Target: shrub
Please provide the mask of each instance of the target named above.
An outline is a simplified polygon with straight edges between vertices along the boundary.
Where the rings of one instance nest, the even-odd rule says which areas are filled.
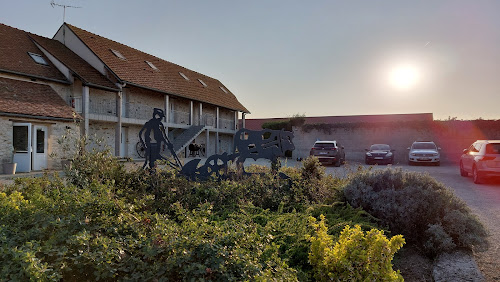
[[[394,255],[403,245],[405,241],[401,235],[394,236],[389,240],[384,236],[382,231],[375,229],[370,230],[365,234],[357,224],[353,229],[348,224],[341,233],[338,241],[335,243],[330,235],[327,234],[327,229],[324,216],[321,216],[318,224],[315,218],[311,218],[311,223],[315,231],[315,235],[310,237],[311,245],[311,249],[309,255],[309,260],[314,269],[314,277],[320,281],[328,281],[332,280],[341,281],[404,281],[399,272],[392,269],[392,260]]]
[[[487,243],[486,239],[487,231],[476,216],[472,215],[471,211],[463,201],[455,196],[452,191],[426,174],[405,171],[390,168],[382,170],[361,171],[354,175],[344,189],[344,194],[348,202],[354,207],[360,207],[377,218],[393,232],[403,234],[408,241],[424,248],[431,256],[456,247],[471,249],[484,249]]]

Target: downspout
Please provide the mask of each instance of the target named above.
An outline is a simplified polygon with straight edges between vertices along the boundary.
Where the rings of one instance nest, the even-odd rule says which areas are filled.
[[[121,83],[116,83],[116,84],[119,89],[116,99],[116,113],[118,122],[117,123],[115,129],[115,156],[120,158],[121,154],[121,145],[122,139],[121,141],[122,133],[122,118],[123,106],[122,108],[123,102],[123,89],[126,85],[125,81],[124,83],[120,84]]]

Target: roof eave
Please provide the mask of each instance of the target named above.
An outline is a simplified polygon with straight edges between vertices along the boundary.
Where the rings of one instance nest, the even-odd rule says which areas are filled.
[[[46,80],[47,81],[56,82],[69,85],[72,83],[70,81],[54,79],[36,75],[19,72],[10,70],[0,69],[0,72],[11,74],[13,74],[23,76],[30,78]]]

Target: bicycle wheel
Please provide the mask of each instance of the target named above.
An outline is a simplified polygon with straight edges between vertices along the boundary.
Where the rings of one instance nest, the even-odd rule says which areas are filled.
[[[142,142],[138,141],[140,142],[137,142],[136,147],[137,154],[138,154],[140,158],[144,158],[145,157],[145,153],[146,149]]]

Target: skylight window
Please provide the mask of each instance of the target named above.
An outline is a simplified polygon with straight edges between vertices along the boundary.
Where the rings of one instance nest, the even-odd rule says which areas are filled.
[[[149,61],[145,61],[151,68],[155,70],[159,70],[153,63]]]
[[[38,54],[33,53],[29,52],[28,53],[33,60],[37,63],[43,65],[47,65],[47,66],[49,65],[47,61],[44,58],[44,57]]]
[[[179,73],[185,80],[189,80],[189,79],[184,73],[180,72]]]
[[[220,86],[220,88],[224,93],[228,94],[228,92],[224,87]]]
[[[205,87],[207,87],[207,84],[203,81],[200,79],[197,80]]]
[[[109,50],[117,57],[123,60],[127,60],[126,59],[119,51],[112,49]]]

